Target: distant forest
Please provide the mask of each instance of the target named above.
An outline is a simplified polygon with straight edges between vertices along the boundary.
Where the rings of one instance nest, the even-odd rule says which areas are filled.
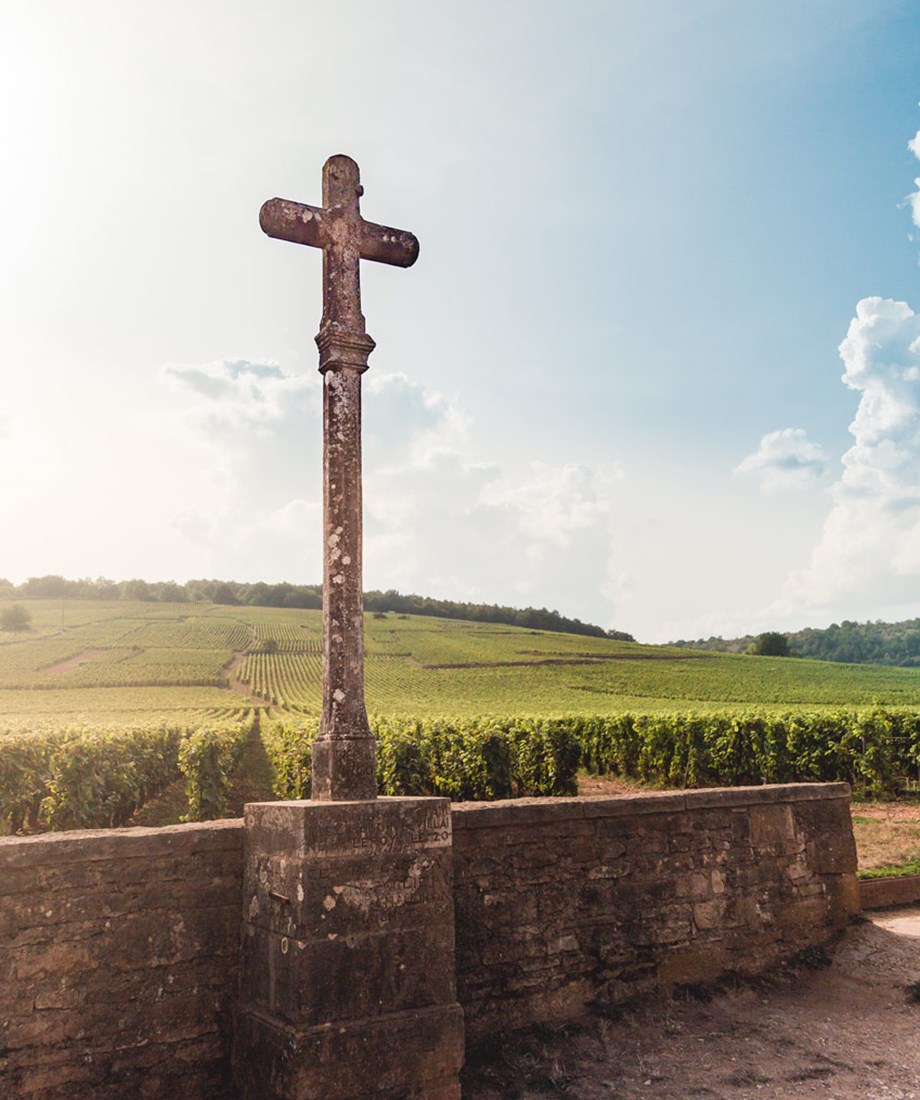
[[[908,667],[920,666],[920,619],[912,619],[896,623],[843,621],[822,629],[808,628],[795,632],[783,633],[790,647],[790,655],[837,662],[862,663]],[[680,640],[671,644],[680,647],[734,653],[744,652],[755,639],[751,634],[743,637],[728,640],[717,637],[692,641]]]
[[[137,579],[116,582],[105,578],[69,580],[57,575],[30,578],[18,586],[0,578],[0,598],[55,599],[119,599],[158,602],[210,602],[218,604],[313,609],[322,608],[322,587],[318,585],[247,583],[200,579],[181,584],[171,581],[153,582]],[[519,608],[436,599],[390,590],[383,592],[374,590],[364,593],[365,611],[377,613],[394,612],[510,625],[528,628],[629,641],[635,640],[631,634],[586,623],[543,608]]]

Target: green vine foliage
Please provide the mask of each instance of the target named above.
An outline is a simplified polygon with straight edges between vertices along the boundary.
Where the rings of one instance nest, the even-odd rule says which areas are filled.
[[[757,785],[767,783],[846,781],[868,794],[891,795],[902,777],[920,773],[920,713],[877,707],[862,711],[773,714],[740,711],[717,714],[633,714],[545,719],[486,717],[465,720],[378,718],[371,720],[376,739],[378,792],[387,795],[442,795],[458,801],[576,794],[578,766],[595,775],[609,774],[674,787]],[[290,719],[275,723],[268,739],[262,734],[276,773],[275,793],[281,798],[309,798],[310,749],[319,727],[315,719],[292,723]]]
[[[577,790],[577,774],[582,746],[567,722],[498,718],[417,720],[381,717],[370,720],[376,741],[378,793],[385,795],[443,795],[455,800],[486,800],[525,796],[574,794]],[[288,721],[268,722],[263,729],[263,741],[275,771],[275,794],[280,798],[309,798],[310,748],[319,728],[315,720]]]
[[[202,728],[165,723],[108,729],[73,726],[50,729],[0,731],[0,820],[4,831],[16,833],[22,830],[100,828],[124,825],[139,808],[184,773],[189,801],[188,821],[220,816],[225,808],[229,779],[257,719],[255,711],[238,718],[217,719]]]
[[[916,776],[920,768],[920,714],[876,706],[866,711],[769,715],[744,712],[718,714],[623,715],[612,718],[573,719],[573,726],[581,738],[584,765],[591,773],[619,775],[673,786],[738,785],[811,781],[844,781],[869,794],[892,795],[903,776]]]
[[[296,723],[288,719],[263,720],[261,724],[262,741],[274,771],[273,793],[280,799],[289,800],[310,799],[312,772],[312,744],[319,732],[319,719],[301,718]]]
[[[578,769],[676,787],[747,785],[804,781],[845,781],[869,795],[888,796],[897,790],[904,776],[920,776],[920,712],[876,706],[858,711],[773,714],[743,711],[718,713],[630,714],[541,719],[489,716],[465,719],[373,718],[371,724],[376,738],[378,791],[385,795],[440,795],[459,801],[576,794]],[[274,770],[274,794],[281,799],[310,798],[312,746],[320,725],[315,717],[261,719],[257,710],[210,719],[204,726],[186,727],[164,722],[147,727],[99,729],[77,726],[0,732],[0,822],[4,831],[106,827],[124,824],[139,807],[184,773],[189,804],[187,820],[208,820],[225,814],[230,781],[249,737],[260,735]]]
[[[193,732],[183,739],[179,747],[178,762],[180,771],[186,776],[186,790],[189,806],[188,813],[183,817],[183,821],[205,821],[222,817],[225,813],[231,780],[250,736],[259,730],[259,711],[252,711],[238,722],[210,724]]]
[[[9,826],[11,833],[19,832],[27,822],[33,829],[38,825],[42,802],[48,793],[50,777],[50,759],[53,743],[50,736],[34,731],[28,731],[24,734],[0,733],[0,820]]]
[[[165,725],[107,730],[73,727],[51,730],[0,732],[0,819],[14,833],[25,827],[61,829],[107,827],[124,824],[138,807],[172,781],[177,773],[178,747],[184,731],[180,727]]]

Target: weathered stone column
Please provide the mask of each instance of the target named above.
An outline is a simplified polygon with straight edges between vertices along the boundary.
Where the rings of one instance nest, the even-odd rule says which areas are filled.
[[[375,342],[365,334],[343,334],[326,325],[317,337],[324,385],[324,423],[323,496],[324,506],[323,705],[320,734],[313,747],[313,799],[373,799],[376,795],[375,746],[365,710],[362,557],[361,376]]]
[[[456,1001],[450,807],[448,799],[383,798],[375,801],[260,803],[247,805],[244,863],[244,915],[241,963],[241,1001],[235,1025],[234,1072],[244,1100],[460,1100],[458,1076],[463,1059],[464,1037],[462,1010]]]
[[[323,706],[320,733],[313,750],[313,798],[321,800],[373,799],[376,795],[375,748],[365,712],[362,567],[361,432],[361,378],[375,344],[366,331],[360,296],[360,260],[366,259],[404,267],[412,266],[419,253],[418,241],[411,233],[366,221],[360,214],[361,185],[358,164],[341,154],[329,158],[323,168],[323,204],[322,208],[275,198],[265,203],[260,212],[261,228],[273,237],[323,249],[323,315],[317,340],[324,383],[324,495]]]

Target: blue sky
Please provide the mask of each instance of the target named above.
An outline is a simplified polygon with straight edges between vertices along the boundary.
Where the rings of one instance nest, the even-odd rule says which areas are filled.
[[[319,385],[313,341],[320,313],[320,256],[264,237],[256,224],[260,202],[274,195],[319,203],[322,161],[344,151],[361,163],[366,217],[415,231],[422,255],[410,271],[363,265],[364,315],[377,344],[366,379],[366,585],[454,598],[547,606],[654,640],[920,614],[920,437],[917,333],[919,232],[912,203],[920,162],[908,145],[920,128],[920,14],[911,2],[833,0],[585,2],[267,2],[34,3],[0,13],[0,136],[8,164],[1,177],[0,328],[5,343],[0,388],[0,508],[7,519],[0,574],[14,580],[43,573],[181,580],[194,576],[313,582],[319,578]]]

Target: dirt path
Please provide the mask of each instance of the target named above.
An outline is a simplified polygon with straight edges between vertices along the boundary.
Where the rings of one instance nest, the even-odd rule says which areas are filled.
[[[245,803],[259,801],[272,801],[276,798],[272,789],[274,778],[273,770],[260,736],[258,730],[254,730],[249,738],[238,767],[231,781],[225,817],[242,817]]]
[[[97,648],[84,651],[70,658],[65,659],[54,664],[47,666],[43,671],[47,674],[59,675],[76,668],[94,659],[107,652],[106,650]]]
[[[886,823],[892,822],[901,823],[920,823],[920,802],[912,800],[899,802],[879,802],[867,803],[854,801],[851,806],[852,815]]]
[[[264,706],[266,701],[252,692],[249,685],[236,678],[237,671],[245,659],[245,653],[238,653],[224,669],[228,677],[228,686],[230,690],[238,694],[256,706]]]
[[[834,950],[831,964],[815,968],[789,968],[765,981],[721,993],[705,1004],[695,1001],[646,1005],[615,1020],[595,1020],[584,1027],[532,1034],[491,1051],[479,1050],[465,1070],[464,1100],[530,1100],[564,1096],[587,1100],[685,1100],[696,1097],[711,1100],[829,1100],[918,1100],[920,1096],[920,907],[873,914],[872,919],[852,926]]]
[[[236,652],[231,660],[224,668],[228,678],[228,687],[233,691],[242,696],[255,706],[265,706],[267,701],[254,693],[249,685],[237,679],[237,672],[246,657],[246,651]],[[250,648],[254,648],[257,643],[255,629],[250,627]]]

